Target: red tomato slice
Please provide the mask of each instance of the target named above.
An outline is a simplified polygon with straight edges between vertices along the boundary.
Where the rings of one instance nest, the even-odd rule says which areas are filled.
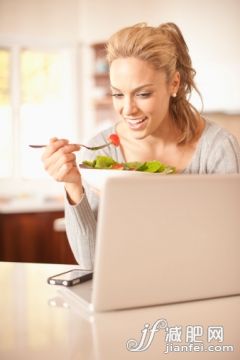
[[[108,138],[108,139],[113,145],[118,146],[120,145],[120,140],[118,135],[116,134],[111,134]]]
[[[118,163],[114,164],[113,164],[111,168],[117,170],[123,170],[124,168],[124,166],[122,164]]]

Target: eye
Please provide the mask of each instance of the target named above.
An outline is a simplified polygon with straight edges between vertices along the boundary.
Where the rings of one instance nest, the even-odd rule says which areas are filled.
[[[122,95],[124,94],[119,93],[114,93],[110,95],[113,97],[118,99],[124,96]]]
[[[146,98],[150,97],[152,93],[150,92],[144,92],[136,94],[136,96],[142,98]]]

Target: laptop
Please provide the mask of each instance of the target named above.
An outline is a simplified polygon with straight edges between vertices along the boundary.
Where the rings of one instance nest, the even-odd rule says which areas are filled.
[[[92,280],[70,288],[62,289],[61,293],[90,311],[101,312],[166,304],[240,294],[240,175],[166,175],[140,173],[108,178],[101,193],[97,231],[94,276]]]

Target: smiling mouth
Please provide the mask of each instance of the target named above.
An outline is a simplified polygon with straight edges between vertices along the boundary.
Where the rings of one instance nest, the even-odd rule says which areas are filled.
[[[131,126],[134,127],[139,125],[144,122],[147,118],[148,117],[143,117],[145,118],[137,119],[126,119],[127,123]]]

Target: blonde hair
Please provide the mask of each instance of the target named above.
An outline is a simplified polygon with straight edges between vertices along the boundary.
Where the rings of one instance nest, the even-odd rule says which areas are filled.
[[[195,84],[194,77],[196,73],[193,68],[187,45],[179,28],[173,23],[166,23],[156,27],[150,27],[145,23],[141,23],[133,26],[124,28],[111,36],[106,46],[107,54],[107,60],[110,66],[115,59],[120,58],[134,57],[148,62],[158,71],[164,71],[167,77],[168,83],[177,70],[180,75],[180,84],[176,98],[171,96],[169,107],[169,112],[181,134],[178,143],[183,144],[189,142],[194,139],[197,133],[200,115],[194,106],[188,100],[193,89],[198,93],[202,102],[202,97]]]

